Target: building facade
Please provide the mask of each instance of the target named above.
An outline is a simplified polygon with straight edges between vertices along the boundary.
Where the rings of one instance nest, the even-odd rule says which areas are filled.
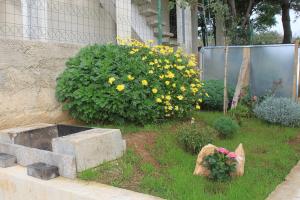
[[[142,41],[152,40],[157,41],[158,33],[158,23],[157,0],[0,0],[0,38],[35,40],[50,42],[72,43],[79,44],[101,43],[116,42],[116,37],[126,38],[130,37]],[[197,13],[188,7],[182,8],[179,6],[169,9],[169,0],[161,0],[162,4],[162,13],[163,43],[172,46],[181,46],[188,52],[196,51],[197,37],[197,23],[193,23],[193,20],[197,19]]]

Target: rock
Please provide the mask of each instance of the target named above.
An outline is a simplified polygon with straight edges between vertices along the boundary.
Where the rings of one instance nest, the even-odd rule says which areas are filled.
[[[236,176],[243,176],[244,174],[245,157],[245,153],[243,147],[243,145],[242,144],[238,144],[240,145],[236,148],[235,153],[237,156],[236,160],[237,158],[236,172],[233,174]]]
[[[17,160],[15,156],[9,154],[1,153],[0,154],[0,166],[1,168],[5,168],[13,166],[16,164],[16,160]]]
[[[209,170],[205,168],[202,164],[203,163],[203,159],[207,156],[213,154],[217,148],[217,147],[211,144],[207,144],[209,145],[204,146],[201,150],[198,155],[194,172],[194,175],[198,175],[207,176],[210,174]]]
[[[27,175],[44,180],[49,180],[57,177],[58,175],[59,177],[58,167],[50,165],[43,163],[39,162],[41,163],[35,163],[31,165],[27,166]]]

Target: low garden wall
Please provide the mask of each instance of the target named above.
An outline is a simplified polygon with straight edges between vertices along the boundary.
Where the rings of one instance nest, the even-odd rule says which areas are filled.
[[[0,129],[41,122],[54,123],[66,121],[70,120],[67,114],[62,112],[61,105],[55,100],[55,93],[56,77],[64,70],[66,60],[71,56],[75,55],[81,47],[80,45],[31,41],[18,40],[0,39]]]

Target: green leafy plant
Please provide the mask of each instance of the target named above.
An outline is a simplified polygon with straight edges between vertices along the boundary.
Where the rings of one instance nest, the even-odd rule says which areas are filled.
[[[200,102],[202,102],[202,84],[198,78],[199,73],[196,67],[196,59],[194,55],[185,55],[181,49],[176,50],[167,46],[153,46],[133,40],[119,40],[120,45],[111,44],[103,45],[96,45],[85,47],[74,57],[68,60],[66,69],[57,79],[56,95],[58,100],[63,103],[65,109],[75,118],[88,123],[109,122],[121,123],[130,122],[141,124],[154,122],[172,117],[180,118],[185,116],[195,109],[200,109]]]
[[[237,107],[228,111],[229,116],[230,116],[235,120],[237,121],[239,125],[241,125],[244,118],[245,119],[250,118],[252,113],[251,114],[251,109],[248,107],[242,104],[239,104],[236,106]]]
[[[214,181],[227,181],[231,179],[231,174],[235,172],[236,168],[236,162],[237,164],[236,158],[236,154],[233,152],[229,152],[227,149],[223,148],[218,148],[214,153],[205,157],[203,162],[203,166],[207,168],[210,172],[209,178]]]
[[[269,97],[256,106],[253,111],[254,111],[255,116],[266,121],[270,123],[278,124],[291,127],[299,127],[300,125],[300,107],[299,103],[296,102],[291,99],[287,98],[279,97],[280,98],[274,97]]]
[[[202,148],[204,146],[208,144],[213,142],[216,132],[215,130],[209,127],[204,127],[199,125],[193,124],[189,125],[187,125],[183,127],[178,131],[177,138],[178,142],[184,147],[185,151],[189,152],[193,154],[197,154]]]
[[[203,89],[210,95],[208,96],[204,96],[203,99],[203,106],[202,104],[203,109],[208,110],[214,110],[219,111],[223,110],[224,94],[224,85],[223,81],[219,80],[206,80],[208,81],[204,81],[204,84]],[[234,89],[230,86],[228,86],[228,99],[231,101],[233,97],[234,93]]]
[[[236,134],[239,128],[239,126],[235,121],[228,117],[220,117],[214,122],[213,127],[218,131],[219,135],[223,138],[229,138]]]

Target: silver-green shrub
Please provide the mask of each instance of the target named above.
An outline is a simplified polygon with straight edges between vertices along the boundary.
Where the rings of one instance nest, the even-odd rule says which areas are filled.
[[[300,104],[299,104],[291,99],[287,98],[279,97],[280,98],[273,97],[269,97],[259,104],[255,106],[254,110],[254,114],[259,118],[264,120],[270,123],[278,124],[291,127],[299,127],[300,125]]]

